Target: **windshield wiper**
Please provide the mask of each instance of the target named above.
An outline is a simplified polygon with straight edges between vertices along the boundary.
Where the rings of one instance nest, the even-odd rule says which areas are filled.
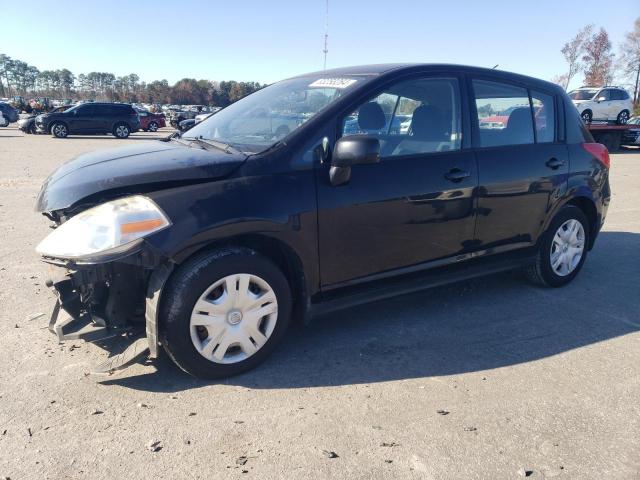
[[[193,141],[199,143],[203,145],[207,145],[212,146],[227,153],[232,154],[243,154],[242,152],[231,145],[226,143],[214,140],[206,139],[199,137],[182,137],[185,139]]]

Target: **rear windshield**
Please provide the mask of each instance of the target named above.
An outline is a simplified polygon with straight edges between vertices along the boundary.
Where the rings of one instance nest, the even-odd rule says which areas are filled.
[[[588,100],[592,99],[597,92],[599,90],[595,89],[591,89],[587,90],[575,90],[569,93],[570,98],[573,100]]]

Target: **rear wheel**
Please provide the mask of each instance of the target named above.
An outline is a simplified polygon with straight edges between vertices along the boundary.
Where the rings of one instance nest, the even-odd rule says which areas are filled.
[[[536,284],[551,287],[559,287],[565,285],[574,279],[581,269],[586,259],[590,232],[586,216],[579,208],[570,205],[563,207],[553,220],[541,239],[535,263],[526,270],[527,277]]]
[[[54,137],[59,138],[66,138],[68,135],[68,129],[66,125],[62,123],[58,122],[55,122],[51,127],[51,132]]]
[[[127,138],[130,134],[130,130],[129,126],[123,123],[119,123],[121,124],[118,124],[114,127],[113,134],[116,138],[123,139]]]
[[[155,122],[151,122],[148,126],[147,130],[151,132],[156,132],[158,129],[158,124]]]
[[[628,110],[623,110],[618,114],[617,119],[617,123],[621,125],[625,124],[628,122],[630,115]]]
[[[592,119],[592,114],[591,110],[585,110],[581,115],[582,118],[585,123],[591,123]]]
[[[237,248],[229,248],[198,256],[182,265],[173,275],[163,293],[161,312],[160,337],[165,350],[178,366],[188,373],[201,378],[219,378],[238,374],[253,368],[265,359],[285,333],[291,318],[291,294],[287,280],[278,267],[268,259],[250,250]]]

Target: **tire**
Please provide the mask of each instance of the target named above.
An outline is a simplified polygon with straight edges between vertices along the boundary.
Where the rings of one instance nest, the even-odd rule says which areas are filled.
[[[592,111],[590,110],[586,110],[582,112],[581,115],[582,118],[585,123],[591,123],[592,119]]]
[[[119,123],[114,126],[113,131],[114,132],[112,132],[115,137],[121,139],[125,139],[129,137],[130,133],[130,128],[127,124],[123,123]]]
[[[284,335],[291,320],[291,291],[285,276],[272,261],[248,249],[230,247],[197,256],[180,266],[169,280],[162,294],[159,329],[161,342],[169,357],[184,371],[199,378],[214,379],[236,375],[254,368],[268,356]],[[248,294],[242,295],[242,277],[249,286],[244,291]],[[213,337],[217,339],[209,348],[207,340]],[[258,318],[254,313],[258,310],[266,313]],[[206,310],[195,310],[197,304],[203,306]],[[206,326],[202,323],[212,322]]]
[[[68,130],[67,126],[63,123],[59,122],[55,122],[51,125],[50,130],[52,135],[57,138],[66,138],[68,135]]]
[[[147,131],[152,132],[156,132],[158,129],[158,124],[155,122],[150,122],[148,126]]]
[[[37,133],[35,124],[32,124],[28,129],[28,133],[30,134],[34,134],[35,135]]]
[[[539,244],[535,262],[525,270],[526,277],[535,284],[548,287],[561,287],[571,282],[578,274],[586,260],[590,238],[589,224],[586,216],[582,210],[572,205],[567,205],[558,212],[541,238]],[[560,229],[574,224],[571,222],[577,222],[582,228],[582,238],[577,238],[575,244],[582,244],[582,250],[578,260],[572,246],[567,246],[566,251],[556,242],[563,239],[555,237],[560,234]],[[571,259],[566,263],[560,263],[568,266],[564,272],[562,268],[556,269],[552,264],[552,256],[556,257],[558,252],[566,258]],[[564,230],[565,234],[570,234],[569,230]]]
[[[619,113],[616,120],[617,124],[622,125],[626,124],[628,121],[630,116],[629,111],[625,109]]]

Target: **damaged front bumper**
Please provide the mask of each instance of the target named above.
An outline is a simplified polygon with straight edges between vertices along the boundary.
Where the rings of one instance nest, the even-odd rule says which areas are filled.
[[[55,290],[57,298],[49,323],[49,330],[57,336],[59,341],[81,340],[96,342],[119,336],[131,339],[132,343],[122,354],[116,355],[93,371],[104,373],[123,368],[147,353],[152,358],[156,358],[158,353],[158,306],[162,289],[173,268],[173,264],[167,259],[156,255],[148,249],[141,248],[135,252],[123,257],[103,263],[84,264],[47,258],[42,259],[50,265],[50,278],[46,284]]]

